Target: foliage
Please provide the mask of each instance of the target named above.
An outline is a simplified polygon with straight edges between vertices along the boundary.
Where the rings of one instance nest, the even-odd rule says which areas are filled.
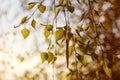
[[[89,80],[86,78],[90,78],[92,80],[112,80],[112,66],[116,59],[118,59],[116,54],[120,54],[120,45],[119,41],[120,37],[115,37],[116,34],[111,31],[114,29],[118,29],[119,32],[120,30],[120,29],[114,21],[117,20],[120,15],[116,10],[120,11],[120,2],[117,0],[106,0],[108,1],[102,0],[55,0],[51,0],[51,4],[50,8],[44,4],[43,4],[45,0],[40,1],[42,2],[32,2],[28,3],[27,9],[29,10],[36,7],[35,11],[32,12],[34,13],[30,16],[26,16],[21,19],[20,25],[14,27],[18,27],[27,23],[35,13],[37,9],[41,14],[43,14],[47,11],[55,13],[54,14],[53,18],[53,22],[52,24],[48,22],[46,23],[48,24],[41,23],[41,26],[44,26],[44,33],[45,39],[50,42],[46,51],[40,53],[40,56],[43,63],[46,61],[49,63],[54,63],[54,62],[57,58],[57,56],[61,56],[57,53],[61,53],[66,54],[66,63],[67,67],[70,71],[71,72],[67,75],[67,80]],[[63,18],[58,14],[62,14],[62,16],[64,16],[65,21],[65,25],[59,28],[56,24],[58,17],[59,17]],[[26,28],[24,28],[21,32],[23,37],[26,38],[30,34],[30,30]],[[102,10],[103,5],[104,7],[104,2],[107,2],[112,5],[111,9],[105,10],[107,11]],[[32,18],[31,25],[35,30],[36,28],[37,20],[33,19]],[[82,68],[89,69],[89,71],[87,72],[82,70]],[[75,24],[75,29],[71,24],[75,22],[79,22]],[[77,15],[77,11],[82,11],[82,14]],[[104,16],[104,20],[100,21],[101,16]],[[59,52],[59,49],[63,49],[63,52]],[[75,21],[70,19],[72,19],[73,16],[75,19]],[[104,35],[104,38],[101,38],[101,35]],[[72,59],[72,63],[68,61]],[[87,6],[84,8],[80,6],[82,6]],[[55,51],[52,50],[54,47]],[[55,39],[53,41],[52,37],[53,38]],[[76,68],[74,70],[73,66],[74,67]],[[52,45],[55,44],[55,46]],[[92,59],[91,60],[91,61],[88,60]],[[52,48],[50,47],[53,46]],[[75,56],[74,58],[72,57]]]

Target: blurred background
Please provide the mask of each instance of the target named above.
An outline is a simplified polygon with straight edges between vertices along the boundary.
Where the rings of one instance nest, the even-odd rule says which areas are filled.
[[[16,29],[14,26],[19,24],[20,21],[23,16],[28,15],[28,11],[26,11],[26,7],[29,1],[35,1],[33,0],[0,0],[1,5],[0,6],[0,80],[41,80],[48,80],[48,77],[46,76],[49,76],[49,80],[51,80],[53,73],[52,75],[53,70],[52,65],[43,66],[45,65],[43,64],[41,64],[40,55],[39,56],[40,51],[44,50],[46,46],[44,43],[45,42],[43,37],[44,37],[41,33],[44,31],[40,29],[39,28],[36,32],[35,30],[31,28],[31,33],[29,37],[26,40],[24,39],[23,38],[20,31],[24,26],[22,26]],[[41,45],[42,45],[42,47],[38,46]],[[46,69],[44,68],[49,67]],[[28,24],[27,26],[29,26]]]

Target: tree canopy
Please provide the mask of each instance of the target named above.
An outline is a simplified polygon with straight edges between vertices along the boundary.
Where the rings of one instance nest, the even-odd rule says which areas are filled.
[[[43,64],[46,60],[49,64],[53,64],[54,66],[56,59],[60,56],[65,56],[66,60],[66,66],[69,70],[70,71],[67,75],[67,80],[116,80],[116,78],[120,80],[120,77],[115,74],[113,74],[117,71],[113,68],[115,63],[119,61],[118,55],[120,54],[120,23],[119,25],[120,16],[119,11],[120,13],[120,1],[118,0],[41,0],[38,2],[29,2],[26,9],[33,12],[30,15],[24,16],[21,20],[19,25],[13,27],[17,28],[21,26],[22,25],[29,24],[30,22],[32,28],[36,30],[38,28],[36,27],[43,28],[44,32],[44,37],[46,41],[47,44],[48,42],[48,47],[44,52],[40,52],[40,56]],[[37,25],[39,22],[35,19],[34,15],[38,14],[39,13],[42,17],[42,15],[47,13],[46,17],[47,15],[48,17],[46,22],[44,22],[40,23],[38,27]],[[26,39],[30,34],[29,26],[25,26],[21,31],[21,33],[24,39]]]

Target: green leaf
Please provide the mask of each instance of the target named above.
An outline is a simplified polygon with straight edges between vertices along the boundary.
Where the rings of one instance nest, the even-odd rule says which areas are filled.
[[[24,39],[25,39],[29,36],[30,32],[27,28],[25,28],[21,30],[22,35]]]
[[[24,24],[27,20],[27,16],[26,16],[22,18],[20,24]]]
[[[36,4],[35,2],[30,2],[27,7],[27,10],[29,10],[33,8]]]
[[[64,1],[65,0],[59,0],[59,5],[62,5]]]
[[[68,11],[70,11],[72,14],[74,11],[74,6],[69,6],[67,7]]]
[[[47,55],[48,53],[48,57],[47,60],[49,64],[52,60],[53,60],[54,56],[52,52],[48,52]]]
[[[39,5],[38,6],[38,10],[42,13],[44,13],[45,9],[46,11],[46,6],[45,6],[41,4]]]
[[[50,35],[50,31],[46,30],[44,30],[44,35],[46,40],[48,40],[48,38]]]
[[[55,37],[56,41],[58,41],[63,37],[64,33],[63,29],[60,29],[55,32]]]
[[[46,60],[47,60],[48,56],[47,52],[44,52],[40,53],[40,56],[43,64]]]
[[[47,31],[51,31],[53,29],[53,25],[49,25],[51,24],[45,26],[47,27],[45,28]]]
[[[108,65],[103,65],[103,69],[106,75],[110,78],[111,78],[111,69],[106,66]]]
[[[35,30],[36,28],[36,20],[33,19],[31,23],[32,26]]]
[[[60,8],[56,10],[58,11],[55,12],[55,14],[54,18],[55,20],[58,15],[61,9]]]

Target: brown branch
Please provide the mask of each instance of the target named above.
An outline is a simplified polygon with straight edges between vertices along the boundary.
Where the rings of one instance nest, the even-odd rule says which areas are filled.
[[[63,6],[63,10],[65,18],[66,26],[65,25],[66,37],[66,58],[67,68],[69,68],[69,39],[67,39],[67,32],[69,27],[68,24],[66,16],[66,12]]]

